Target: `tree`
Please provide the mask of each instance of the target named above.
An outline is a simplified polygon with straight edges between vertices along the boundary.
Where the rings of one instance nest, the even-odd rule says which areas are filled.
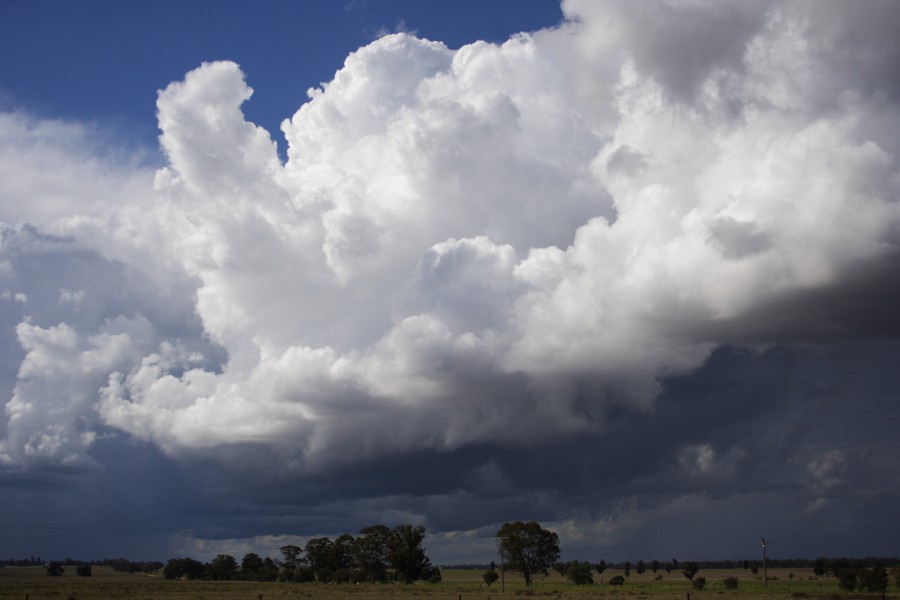
[[[759,568],[759,562],[756,560],[754,560],[750,562],[750,570],[753,575],[758,574]]]
[[[617,576],[612,577],[608,583],[608,585],[624,585],[625,581],[624,577],[620,575],[615,575]]]
[[[342,534],[336,538],[331,545],[328,557],[328,564],[334,571],[349,570],[353,568],[353,547],[356,539],[350,534]]]
[[[238,569],[238,564],[233,556],[226,554],[218,554],[211,562],[208,567],[209,577],[214,580],[227,580],[232,579]]]
[[[245,578],[249,575],[253,575],[259,571],[264,567],[264,560],[257,554],[252,552],[245,555],[242,559],[240,569],[242,574]]]
[[[565,573],[566,577],[572,581],[575,585],[586,585],[593,584],[593,579],[591,571],[591,565],[586,562],[573,561],[569,563]]]
[[[283,571],[282,580],[287,581],[296,581],[295,576],[297,568],[301,565],[303,549],[296,545],[290,544],[281,547],[280,550],[283,556],[282,563]]]
[[[322,537],[318,538],[313,538],[307,541],[304,548],[307,560],[315,575],[318,581],[320,578],[320,574],[329,564],[330,555],[333,547],[333,543],[328,537]]]
[[[92,577],[92,566],[88,564],[83,564],[76,567],[76,574],[81,577]]]
[[[484,572],[482,576],[483,581],[485,585],[490,586],[499,579],[499,575],[496,571],[495,567],[492,566],[492,568]]]
[[[888,583],[888,572],[883,566],[878,565],[869,569],[862,569],[858,575],[858,585],[860,589],[864,589],[869,592],[882,592],[886,591]]]
[[[606,561],[601,559],[601,560],[597,562],[594,566],[595,570],[599,573],[598,574],[602,576],[603,572],[606,570],[607,566]]]
[[[660,562],[657,560],[653,560],[651,564],[651,569],[654,574],[657,572],[660,566]]]
[[[548,568],[559,558],[560,554],[558,537],[556,533],[542,528],[536,521],[527,522],[517,521],[510,523],[504,523],[497,532],[496,536],[499,540],[499,548],[507,567],[511,570],[519,572],[524,578],[526,585],[530,585],[535,575],[540,574],[547,575]]]
[[[201,562],[191,558],[176,558],[169,560],[164,568],[163,574],[165,579],[179,579],[183,578],[192,579],[199,579],[203,577],[205,570],[205,566]]]
[[[734,590],[738,589],[739,583],[738,578],[733,576],[723,578],[723,582],[725,589],[730,590]]]
[[[820,577],[824,575],[826,571],[826,567],[827,563],[825,558],[821,557],[815,560],[814,564],[813,571],[815,575]]]
[[[646,569],[645,564],[643,560],[639,560],[636,566],[636,573],[640,576],[641,576],[645,573]]]
[[[631,565],[630,561],[626,561],[624,565],[624,574],[626,578],[630,576],[631,566]]]
[[[699,591],[704,589],[706,582],[705,577],[697,577],[691,580],[694,588]]]
[[[431,563],[422,546],[426,530],[424,526],[398,525],[392,529],[388,541],[388,562],[399,580],[405,583],[410,584],[421,578],[424,571],[431,567]]]
[[[65,571],[65,570],[61,562],[55,561],[48,564],[47,570],[47,575],[52,576],[61,576]]]
[[[699,566],[696,562],[688,561],[683,564],[683,575],[690,580],[693,580],[695,575],[699,570]]]
[[[353,544],[353,558],[355,566],[359,569],[361,578],[373,583],[379,581],[387,580],[387,564],[389,552],[389,545],[391,538],[391,530],[383,525],[372,525],[359,530],[361,535],[356,538]]]
[[[430,565],[424,569],[421,575],[421,579],[429,583],[436,584],[442,582],[442,574],[440,568],[436,566]]]

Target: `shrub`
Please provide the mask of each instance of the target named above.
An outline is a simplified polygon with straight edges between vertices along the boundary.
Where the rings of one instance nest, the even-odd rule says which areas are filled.
[[[730,576],[732,577],[727,577],[723,579],[723,583],[726,589],[731,590],[738,589],[739,581],[737,577]]]
[[[625,579],[622,575],[617,575],[610,579],[610,580],[607,585],[622,585],[625,583]]]
[[[568,565],[565,576],[577,585],[586,585],[593,584],[592,570],[590,563],[574,561]]]
[[[694,589],[698,590],[703,590],[706,584],[706,578],[701,576],[699,577],[695,577],[692,581]]]
[[[490,586],[494,583],[499,579],[499,574],[494,570],[488,570],[483,573],[482,578],[485,585]]]
[[[88,577],[92,576],[92,566],[87,564],[83,564],[76,567],[76,575],[83,577]]]

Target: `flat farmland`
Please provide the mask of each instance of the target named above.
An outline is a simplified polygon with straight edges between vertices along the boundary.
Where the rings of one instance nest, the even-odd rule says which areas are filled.
[[[68,567],[62,577],[48,577],[43,567],[2,567],[0,571],[0,600],[90,600],[113,599],[162,600],[243,600],[319,598],[323,600],[343,598],[366,600],[426,598],[436,600],[481,599],[534,596],[564,600],[614,599],[632,597],[636,600],[725,600],[732,595],[736,600],[791,599],[880,599],[882,594],[846,593],[839,589],[833,577],[815,577],[810,569],[770,569],[768,586],[764,585],[761,573],[756,575],[742,569],[728,570],[701,570],[697,576],[706,577],[707,585],[703,592],[692,589],[690,582],[679,572],[636,575],[633,571],[622,586],[607,586],[610,577],[624,574],[621,570],[609,569],[593,585],[577,586],[554,573],[550,577],[540,578],[527,589],[519,576],[507,572],[505,593],[499,581],[489,588],[482,585],[480,570],[443,570],[443,582],[439,584],[418,583],[414,585],[390,584],[339,585],[246,582],[242,581],[170,581],[154,576],[118,573],[107,567],[94,567],[92,578],[76,577],[74,567]],[[738,590],[725,590],[722,579],[734,576],[740,580]],[[898,600],[897,589],[892,586],[884,599]]]

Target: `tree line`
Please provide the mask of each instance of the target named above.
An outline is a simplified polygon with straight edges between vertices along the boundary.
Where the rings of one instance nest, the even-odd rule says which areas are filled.
[[[247,580],[262,581],[345,583],[397,581],[408,584],[422,580],[435,583],[441,580],[440,570],[432,564],[422,545],[426,531],[424,526],[399,525],[392,528],[382,525],[374,525],[362,528],[358,535],[343,534],[333,540],[327,537],[312,538],[303,546],[289,544],[280,548],[281,559],[263,558],[255,553],[247,553],[239,563],[232,555],[220,554],[207,564],[190,558],[172,558],[163,567],[163,576],[167,579]]]
[[[119,571],[157,573],[161,568],[166,579],[190,579],[341,583],[378,582],[396,581],[409,584],[420,580],[436,583],[441,581],[441,570],[432,564],[422,545],[426,531],[424,526],[401,525],[389,528],[382,524],[362,528],[358,535],[343,534],[334,539],[319,537],[308,540],[304,546],[289,544],[280,548],[281,559],[263,558],[255,553],[247,553],[240,562],[228,554],[220,554],[207,564],[191,558],[172,558],[165,564],[157,562],[132,562],[122,558],[85,563],[69,559],[51,562],[47,568],[48,575],[62,575],[65,565],[77,565],[76,574],[91,577],[91,564],[109,566]],[[601,576],[609,568],[621,569],[625,574],[612,577],[607,584],[622,585],[633,570],[639,576],[662,569],[669,573],[678,569],[700,591],[707,581],[696,574],[702,569],[732,569],[741,567],[757,574],[760,564],[758,560],[726,561],[644,561],[616,563],[571,561],[559,562],[560,553],[558,536],[534,521],[503,523],[496,535],[501,562],[501,573],[497,574],[497,566],[493,561],[483,575],[484,584],[490,586],[501,577],[504,570],[518,572],[529,586],[537,576],[547,576],[551,568],[578,585],[593,584],[593,571]],[[893,566],[891,573],[900,587],[900,562],[897,558],[833,559],[821,557],[814,560],[798,559],[768,559],[766,565],[775,568],[811,568],[818,577],[829,573],[837,578],[842,589],[875,592],[886,590],[889,580],[887,565]],[[0,565],[26,566],[41,563],[40,556],[27,559],[0,561]],[[733,589],[739,584],[736,577],[723,579],[726,588]]]

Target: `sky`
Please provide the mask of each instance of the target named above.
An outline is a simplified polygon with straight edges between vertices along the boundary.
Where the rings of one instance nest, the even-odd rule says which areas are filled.
[[[900,4],[888,1],[526,1],[73,2],[4,0],[0,5],[0,399],[1,557],[161,559],[255,552],[278,558],[278,547],[381,523],[425,525],[427,551],[436,564],[487,563],[496,558],[495,532],[507,520],[536,520],[559,534],[563,560],[757,559],[764,536],[770,558],[895,555],[900,534],[900,368]]]

